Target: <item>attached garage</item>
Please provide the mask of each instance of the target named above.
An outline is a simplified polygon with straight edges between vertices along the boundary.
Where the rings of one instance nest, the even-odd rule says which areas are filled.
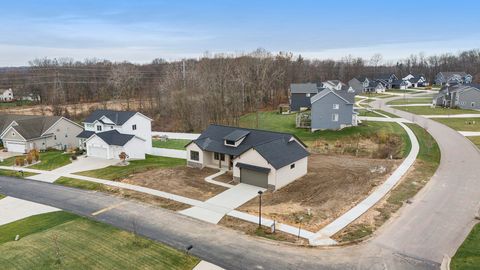
[[[26,151],[26,146],[25,142],[13,142],[7,141],[5,146],[8,150],[8,152],[23,153],[27,152]]]
[[[264,188],[268,188],[268,175],[271,169],[262,167],[241,163],[237,163],[237,167],[241,168],[240,169],[240,182],[243,183],[260,187]]]
[[[88,156],[97,157],[107,159],[107,148],[100,146],[98,146],[90,145],[87,150]]]

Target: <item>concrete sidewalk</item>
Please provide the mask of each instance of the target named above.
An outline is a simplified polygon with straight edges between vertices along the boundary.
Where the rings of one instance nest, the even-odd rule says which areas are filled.
[[[358,116],[358,118],[359,120],[368,121],[388,122],[406,123],[410,123],[412,122],[403,118],[396,118],[378,117],[372,117],[362,116]]]
[[[60,211],[60,209],[36,203],[15,198],[11,197],[7,197],[0,200],[0,225],[6,224],[35,215],[52,212]]]
[[[399,123],[406,131],[412,144],[410,153],[408,155],[402,163],[383,184],[382,184],[372,193],[366,198],[354,207],[338,218],[317,232],[316,238],[310,239],[310,243],[314,245],[325,243],[329,238],[340,231],[362,215],[379,201],[400,181],[403,176],[413,164],[415,161],[419,152],[420,147],[417,139],[413,131],[404,124],[399,122]]]
[[[464,136],[468,137],[473,136],[471,137],[476,136],[480,136],[480,132],[468,131],[460,131],[458,132]]]
[[[426,118],[480,118],[480,113],[478,114],[456,114],[438,115],[419,115]]]
[[[257,196],[258,196],[258,190],[265,191],[265,189],[250,185],[240,183],[200,204],[191,208],[178,212],[185,215],[193,217],[207,222],[216,224],[227,214]]]

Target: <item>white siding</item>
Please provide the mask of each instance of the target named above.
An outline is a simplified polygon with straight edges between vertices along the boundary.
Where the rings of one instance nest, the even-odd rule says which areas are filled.
[[[198,147],[195,143],[191,143],[186,147],[187,155],[187,162],[193,162],[202,164],[202,167],[206,166],[205,165],[204,160],[205,162],[205,154],[203,150]],[[199,159],[198,161],[192,160],[191,159],[190,151],[195,151],[199,152]]]
[[[120,152],[116,152],[116,157],[112,157],[119,159],[118,155],[123,151],[128,155],[130,159],[145,159],[146,147],[145,143],[144,141],[137,138],[134,138],[127,143],[127,144],[122,147],[117,147],[117,151],[121,151]]]
[[[114,127],[121,133],[134,135],[140,138],[145,140],[146,151],[149,153],[151,151],[152,145],[151,121],[142,115],[136,114],[128,120],[120,127]],[[136,124],[136,131],[131,127]]]
[[[291,164],[289,164],[288,165],[281,168],[276,171],[276,177],[275,188],[278,189],[307,174],[308,164],[308,157],[306,157],[293,163],[292,164],[295,164],[295,168],[292,169],[290,168]]]
[[[240,169],[236,165],[238,162],[247,164],[266,168],[270,168],[270,171],[268,175],[268,184],[271,185],[275,185],[276,181],[275,179],[276,177],[276,172],[275,168],[271,165],[254,149],[250,149],[244,153],[240,156],[234,159],[233,163],[233,176],[236,177],[240,177]]]

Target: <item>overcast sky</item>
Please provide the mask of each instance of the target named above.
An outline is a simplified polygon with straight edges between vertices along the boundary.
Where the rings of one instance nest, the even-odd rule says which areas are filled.
[[[30,59],[46,57],[72,57],[78,60],[94,57],[116,61],[149,62],[156,57],[172,60],[188,57],[198,57],[207,51],[211,53],[237,53],[250,52],[260,47],[273,52],[288,51],[308,58],[337,59],[348,54],[368,58],[375,53],[381,53],[386,60],[394,60],[422,52],[427,55],[448,52],[455,53],[461,50],[480,48],[480,1],[457,0],[453,1],[414,0],[391,1],[341,1],[313,1],[295,0],[291,1],[247,0],[136,1],[109,0],[87,1],[58,0],[28,1],[2,1],[0,12],[0,66],[14,66],[27,65]]]

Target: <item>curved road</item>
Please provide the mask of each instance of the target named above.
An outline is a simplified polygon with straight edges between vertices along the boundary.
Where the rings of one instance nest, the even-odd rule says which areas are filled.
[[[134,223],[138,233],[180,249],[193,245],[191,253],[227,269],[405,269],[438,269],[444,255],[453,255],[474,224],[474,217],[479,208],[480,188],[480,153],[470,141],[451,129],[439,123],[403,112],[386,108],[385,102],[392,99],[374,101],[373,106],[399,115],[426,127],[439,144],[442,152],[442,158],[439,168],[428,184],[414,197],[413,202],[402,209],[400,215],[384,225],[373,239],[357,246],[326,248],[301,248],[250,237],[238,232],[200,221],[166,210],[100,193],[81,190],[40,182],[4,177],[0,177],[0,192],[7,195],[52,206],[110,224],[123,229],[131,230]],[[94,212],[113,205],[117,207],[98,215],[92,216]]]

